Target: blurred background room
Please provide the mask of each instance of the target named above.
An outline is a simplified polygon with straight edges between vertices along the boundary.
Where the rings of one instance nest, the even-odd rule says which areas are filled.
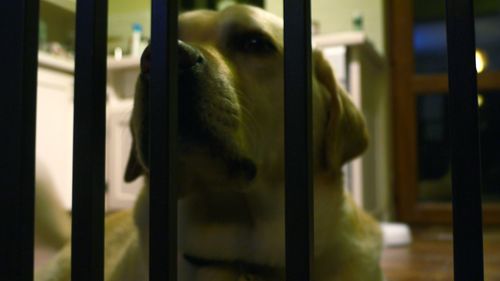
[[[435,280],[452,280],[453,272],[452,245],[451,182],[445,11],[445,0],[312,0],[313,47],[321,49],[334,69],[337,78],[350,93],[354,102],[365,115],[371,140],[368,152],[345,167],[345,188],[351,192],[355,201],[383,223],[385,244],[382,265],[388,281]],[[39,34],[37,146],[37,179],[50,180],[67,211],[71,210],[73,115],[73,85],[75,34],[75,0],[41,0]],[[126,184],[123,177],[131,142],[128,126],[140,56],[149,41],[151,4],[149,0],[109,0],[108,35],[106,166],[106,209],[111,212],[131,207],[142,184],[142,179]],[[483,180],[482,186],[485,250],[486,280],[500,280],[500,0],[475,0],[476,28],[476,65],[478,76],[478,96]],[[244,3],[259,6],[279,16],[283,16],[283,2],[279,0],[180,0],[180,10],[207,9],[217,10],[236,3]],[[42,265],[52,253],[47,250],[37,249],[37,266]]]

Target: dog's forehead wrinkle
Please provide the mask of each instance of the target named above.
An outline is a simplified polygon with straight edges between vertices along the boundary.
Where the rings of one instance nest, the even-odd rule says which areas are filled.
[[[224,36],[236,31],[260,31],[266,34],[278,43],[282,41],[282,20],[271,14],[251,6],[245,5],[234,5],[221,11],[217,18],[218,18],[218,27],[220,36]]]
[[[275,44],[281,45],[283,40],[282,37],[282,30],[274,25],[267,22],[257,21],[250,17],[241,17],[233,16],[235,17],[226,18],[220,21],[217,28],[218,29],[219,41],[221,41],[225,38],[231,37],[231,35],[241,33],[261,33],[266,35],[269,39],[273,40]]]
[[[245,20],[249,22],[254,22],[258,23],[259,22],[274,25],[278,25],[284,21],[282,19],[266,11],[249,5],[240,4],[238,5],[233,5],[220,12],[223,18],[224,16],[231,17],[231,16],[240,18]]]
[[[179,39],[186,42],[202,42],[211,40],[213,36],[213,31],[215,27],[216,18],[218,14],[217,12],[208,10],[197,10],[193,11],[184,13],[179,16],[178,25]]]
[[[202,10],[184,13],[179,16],[179,39],[189,44],[203,43],[215,46],[220,44],[232,34],[236,32],[252,32],[257,31],[265,34],[276,43],[279,49],[282,49],[283,41],[283,23],[281,19],[271,14],[247,5],[234,5],[219,12]]]

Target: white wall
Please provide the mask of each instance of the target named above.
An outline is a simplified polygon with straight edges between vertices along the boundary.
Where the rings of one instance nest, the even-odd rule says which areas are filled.
[[[321,29],[321,33],[327,33],[353,30],[352,23],[352,16],[356,13],[362,13],[364,20],[364,29],[377,50],[382,54],[385,54],[385,29],[384,25],[385,13],[385,0],[312,0],[312,18],[320,23]],[[283,0],[266,0],[266,9],[280,16],[283,15]]]

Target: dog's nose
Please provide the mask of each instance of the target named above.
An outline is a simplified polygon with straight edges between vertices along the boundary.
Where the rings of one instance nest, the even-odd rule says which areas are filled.
[[[203,63],[204,59],[200,51],[199,51],[193,47],[179,40],[178,43],[178,60],[179,70],[182,71],[187,70],[198,64],[199,64]]]

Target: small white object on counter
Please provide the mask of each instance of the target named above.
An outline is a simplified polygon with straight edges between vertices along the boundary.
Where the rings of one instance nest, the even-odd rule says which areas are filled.
[[[410,244],[412,240],[411,232],[409,227],[407,224],[399,223],[389,223],[385,222],[381,224],[383,235],[383,239],[384,247],[394,247],[405,246]]]

